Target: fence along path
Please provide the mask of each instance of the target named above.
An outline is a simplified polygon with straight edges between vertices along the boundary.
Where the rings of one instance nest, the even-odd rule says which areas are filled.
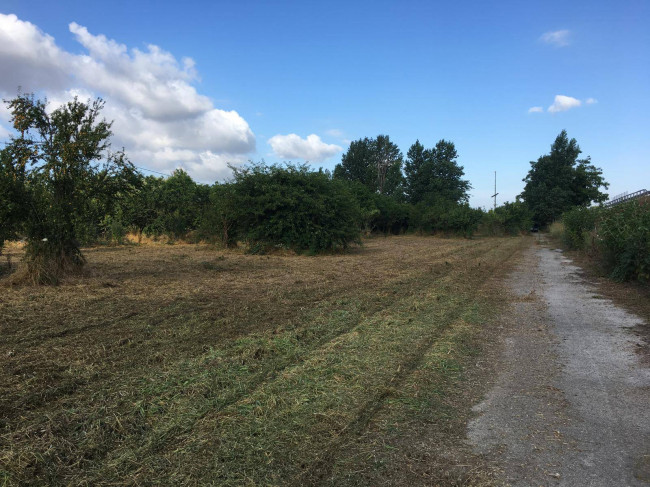
[[[647,196],[650,196],[650,191],[646,190],[647,189],[643,189],[638,191],[631,193],[626,192],[618,195],[610,200],[604,203],[604,207],[610,207],[622,203],[629,201]]]

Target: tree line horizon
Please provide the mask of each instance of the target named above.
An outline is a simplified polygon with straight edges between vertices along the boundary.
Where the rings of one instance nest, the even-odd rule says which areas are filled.
[[[472,209],[468,203],[471,184],[465,177],[454,143],[441,138],[432,148],[425,148],[417,139],[404,156],[387,134],[353,140],[332,172],[312,169],[305,164],[281,164],[252,163],[233,168],[232,179],[210,185],[197,183],[181,168],[166,178],[141,174],[122,151],[110,151],[111,123],[100,117],[105,103],[100,99],[81,102],[77,98],[49,112],[46,101],[21,93],[6,102],[16,134],[0,153],[0,252],[5,241],[21,237],[27,240],[25,260],[35,282],[56,282],[64,272],[83,266],[85,260],[80,248],[108,237],[120,242],[128,229],[145,235],[220,241],[226,247],[243,242],[251,252],[261,252],[277,246],[312,253],[342,249],[361,241],[363,233],[441,233],[471,236],[480,225],[487,234],[516,234],[533,224],[546,225],[572,207],[583,207],[608,199],[599,189],[607,186],[600,169],[591,164],[590,158],[578,159],[581,151],[576,141],[562,131],[551,147],[551,152],[532,161],[523,192],[512,202],[506,202],[495,210]]]

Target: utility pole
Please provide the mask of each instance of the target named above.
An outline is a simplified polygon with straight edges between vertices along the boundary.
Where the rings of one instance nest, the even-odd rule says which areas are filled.
[[[497,204],[496,200],[496,196],[498,195],[496,188],[496,170],[494,173],[494,195],[492,196],[494,199],[494,210],[496,210]]]

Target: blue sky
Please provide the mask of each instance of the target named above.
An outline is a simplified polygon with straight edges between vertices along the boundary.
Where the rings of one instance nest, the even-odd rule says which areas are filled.
[[[15,95],[17,84],[59,103],[73,95],[103,97],[107,100],[106,115],[114,120],[115,144],[124,145],[135,164],[165,172],[184,166],[198,180],[208,182],[228,176],[226,164],[251,160],[309,162],[332,170],[351,139],[388,133],[405,154],[416,138],[429,148],[442,138],[453,141],[472,186],[472,206],[490,206],[494,174],[497,170],[499,201],[512,200],[522,189],[530,161],[547,152],[556,135],[564,128],[602,170],[613,194],[650,187],[650,1],[439,2],[191,2],[30,2],[0,1],[0,89],[3,98]],[[8,115],[0,111],[0,137],[7,137]]]

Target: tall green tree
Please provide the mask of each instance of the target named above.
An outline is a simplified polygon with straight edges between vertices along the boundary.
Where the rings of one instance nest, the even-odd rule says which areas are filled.
[[[375,192],[399,198],[403,191],[403,179],[402,170],[403,156],[397,145],[390,141],[389,135],[379,135],[375,138],[364,138],[352,142],[348,150],[342,157],[342,162],[336,165],[334,172],[334,178],[360,182]]]
[[[405,190],[408,201],[413,204],[425,203],[430,204],[442,203],[446,204],[451,203],[457,204],[467,202],[469,198],[468,192],[471,187],[470,183],[462,178],[464,174],[463,167],[457,164],[458,154],[453,143],[443,139],[438,142],[434,148],[426,149],[418,140],[412,145],[407,154],[407,159],[405,163]]]
[[[391,142],[388,135],[378,135],[374,144],[375,162],[377,177],[377,187],[379,194],[385,194],[391,196],[399,197],[403,192],[403,177],[402,172],[403,158],[402,154],[397,145]]]
[[[376,168],[373,166],[372,161],[374,156],[373,139],[366,137],[362,139],[352,141],[348,149],[342,156],[341,163],[336,165],[333,174],[334,178],[358,182],[371,189],[376,191]]]
[[[602,170],[591,164],[590,156],[584,159],[577,159],[582,152],[575,138],[569,139],[565,129],[556,138],[551,147],[550,153],[539,157],[537,161],[530,161],[531,168],[523,181],[526,183],[521,197],[533,213],[533,220],[540,225],[547,225],[557,218],[566,211],[574,207],[586,207],[593,203],[602,203],[607,199],[608,195],[599,189],[609,187],[602,176]]]
[[[409,148],[405,162],[404,168],[405,178],[405,194],[406,198],[409,203],[416,204],[421,201],[428,190],[428,178],[426,176],[426,167],[429,156],[428,151],[417,139],[416,142]]]
[[[34,99],[33,95],[21,94],[6,103],[12,116],[11,121],[17,134],[3,151],[3,163],[13,175],[25,171],[23,184],[16,193],[21,200],[12,202],[23,207],[22,229],[27,238],[26,260],[31,274],[39,282],[56,282],[63,271],[82,266],[85,261],[79,247],[79,229],[82,224],[98,224],[95,220],[109,211],[116,194],[127,190],[134,180],[135,169],[122,152],[113,153],[109,151],[110,123],[99,117],[105,103],[99,99],[85,103],[75,99],[50,112],[45,101]],[[98,206],[102,208],[101,215],[95,210]]]

